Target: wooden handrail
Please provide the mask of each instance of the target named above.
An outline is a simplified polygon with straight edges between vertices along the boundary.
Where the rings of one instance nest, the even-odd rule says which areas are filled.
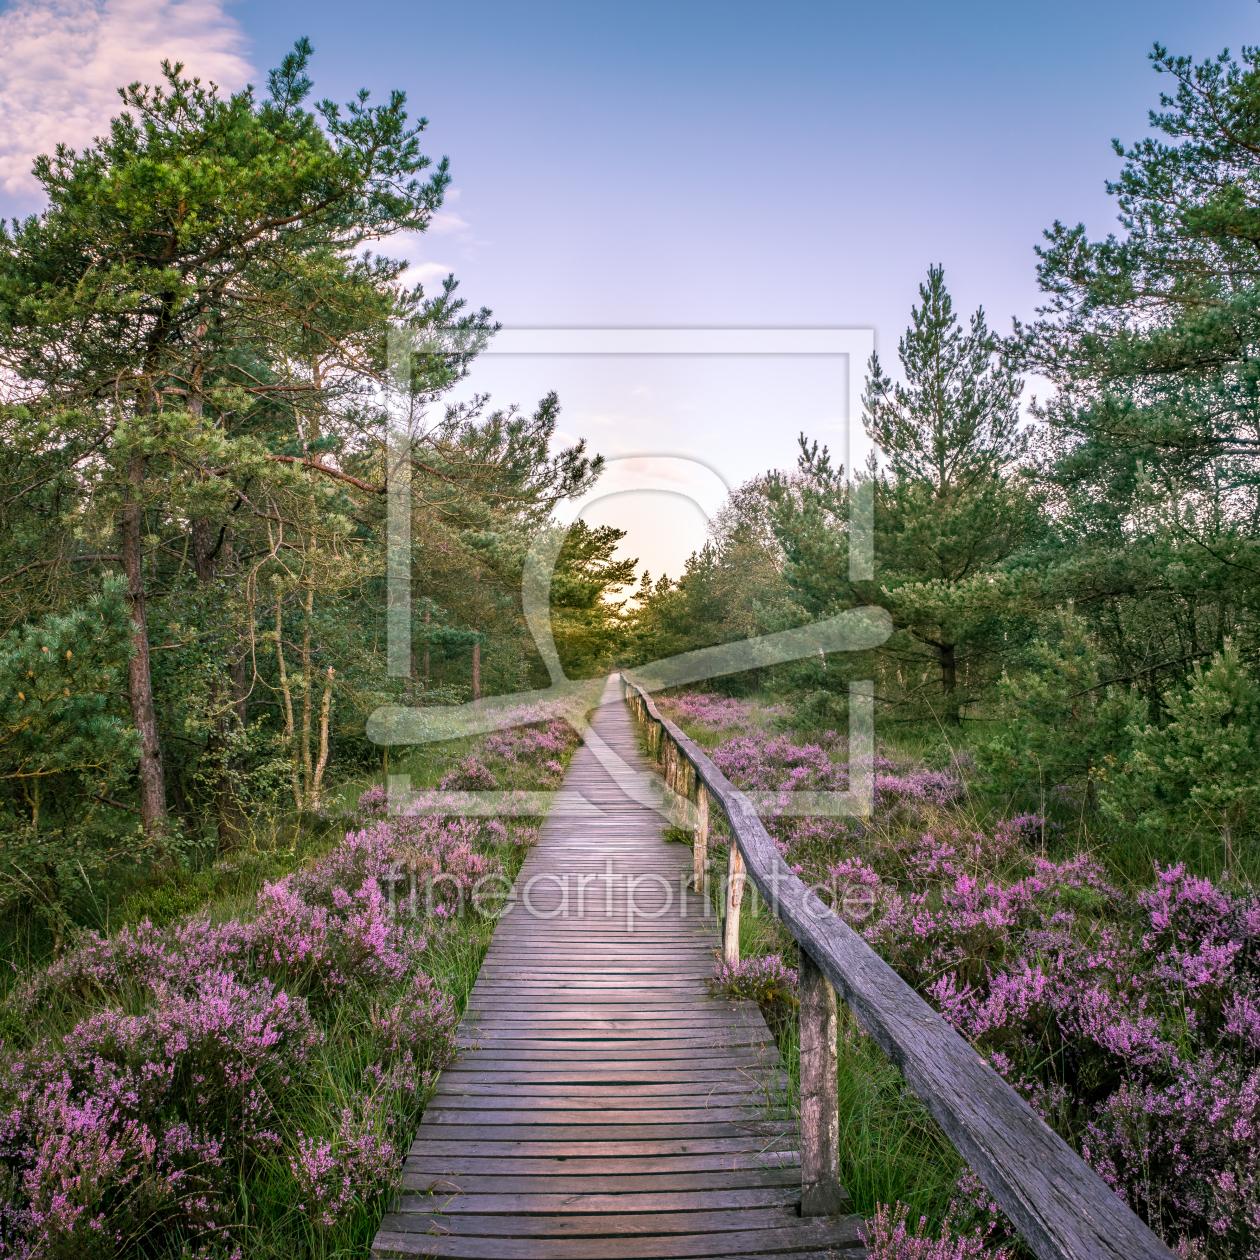
[[[639,720],[648,725],[649,745],[655,756],[666,751],[673,790],[695,784],[705,841],[711,804],[718,803],[727,817],[732,840],[732,873],[750,878],[770,909],[792,933],[802,954],[802,1019],[827,1020],[827,996],[819,994],[817,971],[834,987],[866,1030],[891,1059],[1040,1260],[1172,1260],[1173,1253],[998,1073],[855,932],[790,871],[749,801],[678,727],[659,713],[647,690],[622,671],[622,690]],[[835,1201],[827,1167],[836,1168],[831,1113],[835,1089],[834,1015],[829,1035],[802,1028],[802,1047],[810,1046],[810,1063],[802,1062],[802,1211],[810,1211],[810,1193],[820,1205]],[[731,936],[738,940],[737,900],[734,920],[727,918],[726,958],[732,960]]]

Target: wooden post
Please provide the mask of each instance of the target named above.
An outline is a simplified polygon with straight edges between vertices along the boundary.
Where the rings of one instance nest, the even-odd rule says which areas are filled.
[[[740,960],[739,947],[739,925],[740,909],[746,876],[744,862],[735,837],[731,836],[730,844],[725,907],[724,938],[724,962],[729,966],[737,966]]]
[[[801,1216],[837,1215],[851,1210],[851,1204],[839,1177],[838,1061],[837,1056],[838,1018],[836,993],[830,982],[802,946],[799,951],[800,1142],[802,1181]]]
[[[707,843],[709,827],[709,806],[707,788],[700,782],[697,794],[697,810],[698,818],[693,847],[693,886],[697,892],[704,893],[705,887],[707,860]]]

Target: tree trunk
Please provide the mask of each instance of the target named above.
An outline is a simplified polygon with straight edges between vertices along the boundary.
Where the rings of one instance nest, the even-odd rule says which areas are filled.
[[[127,583],[131,617],[133,651],[129,662],[128,691],[134,725],[141,742],[139,772],[142,822],[147,836],[158,845],[159,856],[164,857],[168,822],[160,744],[153,697],[142,564],[142,510],[140,488],[144,477],[145,457],[136,455],[128,463],[128,492],[121,520],[121,556]]]
[[[472,666],[472,697],[474,701],[481,698],[481,663],[480,640],[473,643]],[[473,576],[474,597],[479,603],[479,568],[475,568]],[[477,626],[473,625],[473,631],[477,633]],[[476,611],[474,608],[474,618],[480,620],[476,616]]]
[[[322,782],[329,755],[329,724],[333,682],[336,673],[332,667],[328,666],[322,701],[320,721],[320,747],[319,758],[314,771],[312,783],[309,793],[309,807],[314,810],[319,808]]]
[[[220,854],[229,853],[238,848],[246,833],[247,821],[239,799],[233,772],[236,768],[236,759],[233,755],[234,736],[244,725],[242,714],[244,689],[242,683],[244,658],[229,665],[229,683],[225,686],[221,679],[215,679],[208,698],[211,726],[206,752],[215,767],[213,792]],[[203,518],[193,521],[192,530],[194,567],[204,593],[208,591],[216,576],[216,559],[223,550],[224,530],[215,528],[213,522]]]
[[[942,683],[946,704],[946,720],[952,723],[960,722],[960,710],[956,695],[957,678],[956,671],[955,644],[949,643],[939,645]]]
[[[280,747],[290,756],[292,787],[296,810],[301,811],[303,802],[299,773],[299,766],[292,699],[283,650],[283,596],[277,590],[276,627],[276,646],[279,682],[284,706],[283,710],[285,725]]]
[[[313,775],[313,764],[311,742],[312,699],[314,687],[311,654],[312,623],[314,598],[314,577],[308,574],[305,607],[304,632],[301,652],[302,670],[303,702],[301,724],[301,761],[305,794],[309,798]]]

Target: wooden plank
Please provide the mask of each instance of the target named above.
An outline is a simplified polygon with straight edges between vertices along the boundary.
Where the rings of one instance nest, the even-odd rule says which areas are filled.
[[[501,1238],[560,1238],[709,1234],[780,1230],[800,1220],[793,1205],[780,1204],[753,1211],[740,1210],[554,1214],[550,1215],[488,1214],[468,1214],[457,1211],[434,1213],[431,1197],[425,1195],[429,1209],[386,1213],[381,1228],[399,1232],[422,1233],[444,1228],[460,1236],[487,1236]]]
[[[460,1140],[452,1138],[449,1128],[429,1138],[423,1124],[410,1150],[417,1155],[469,1157],[484,1156],[525,1156],[567,1159],[574,1164],[578,1158],[636,1158],[640,1157],[707,1158],[718,1161],[704,1167],[738,1166],[734,1161],[740,1159],[772,1162],[776,1159],[799,1162],[799,1152],[781,1143],[754,1144],[746,1134],[733,1137],[707,1136],[699,1141],[682,1138],[626,1141],[602,1139],[575,1146],[568,1142],[534,1137],[524,1141],[519,1135],[499,1140],[480,1138]]]
[[[441,1221],[431,1222],[432,1234],[380,1230],[373,1246],[373,1255],[383,1257],[436,1256],[465,1257],[475,1260],[641,1260],[740,1257],[778,1255],[834,1249],[857,1250],[860,1246],[857,1224],[800,1221],[797,1225],[773,1229],[676,1236],[629,1236],[580,1239],[465,1236],[446,1231]]]
[[[577,1175],[558,1167],[549,1174],[535,1172],[516,1174],[505,1168],[512,1160],[481,1161],[493,1170],[487,1173],[463,1172],[452,1176],[445,1161],[438,1172],[426,1172],[413,1162],[402,1178],[402,1188],[406,1191],[454,1194],[501,1193],[555,1193],[559,1187],[572,1194],[597,1194],[674,1193],[692,1190],[726,1191],[747,1188],[777,1188],[798,1198],[800,1191],[799,1167],[793,1166],[775,1169],[733,1170],[725,1167],[715,1172],[665,1172],[634,1174],[625,1173]]]
[[[732,1106],[716,1105],[709,1107],[683,1106],[661,1108],[657,1099],[642,1108],[606,1109],[607,1100],[586,1100],[587,1106],[577,1107],[567,1100],[551,1099],[521,1099],[521,1107],[495,1108],[484,1105],[486,1100],[477,1100],[470,1106],[431,1105],[426,1114],[426,1122],[437,1125],[454,1124],[479,1126],[510,1124],[566,1124],[588,1126],[596,1115],[600,1126],[639,1126],[653,1124],[698,1124],[712,1121],[734,1124],[759,1120],[767,1118],[758,1108],[742,1103]]]
[[[760,1082],[733,1080],[725,1074],[707,1082],[695,1079],[694,1074],[685,1080],[662,1082],[659,1078],[636,1082],[618,1076],[607,1082],[595,1084],[577,1083],[573,1081],[543,1083],[531,1080],[527,1097],[532,1100],[563,1099],[572,1100],[575,1105],[586,1099],[605,1105],[610,1092],[609,1086],[614,1084],[623,1107],[633,1100],[660,1100],[678,1098],[697,1099],[724,1097],[744,1098],[759,1093]],[[442,1078],[439,1094],[442,1098],[523,1098],[522,1092],[508,1083],[484,1073],[463,1074],[445,1073]],[[674,1105],[660,1101],[654,1105]]]
[[[671,1142],[685,1137],[706,1141],[710,1138],[743,1138],[746,1143],[751,1134],[760,1134],[760,1124],[722,1124],[712,1120],[705,1120],[697,1124],[635,1124],[605,1125],[549,1124],[514,1125],[510,1124],[435,1124],[432,1129],[439,1133],[455,1130],[469,1142],[517,1142],[525,1138],[538,1142],[564,1142],[572,1149],[577,1143],[598,1142]]]
[[[800,1187],[779,1185],[744,1188],[684,1189],[613,1193],[583,1190],[576,1192],[532,1192],[510,1191],[473,1193],[465,1190],[456,1193],[404,1194],[393,1207],[395,1213],[414,1213],[476,1215],[532,1215],[555,1216],[565,1214],[686,1213],[788,1207],[794,1215],[800,1198]]]

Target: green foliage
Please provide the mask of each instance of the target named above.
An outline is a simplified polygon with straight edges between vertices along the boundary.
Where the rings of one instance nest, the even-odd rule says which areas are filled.
[[[1056,788],[1077,789],[1083,802],[1097,808],[1099,782],[1109,780],[1123,764],[1130,740],[1128,729],[1142,707],[1141,701],[1126,688],[1100,686],[1100,656],[1084,621],[1069,608],[1056,616],[1053,641],[1039,639],[1032,644],[1017,675],[1004,675],[998,684],[1004,725],[997,735],[977,748],[979,758],[1000,794],[1017,797],[1044,810]]]
[[[1155,134],[1129,147],[1114,145],[1125,166],[1108,189],[1115,197],[1123,236],[1091,241],[1083,226],[1053,225],[1040,252],[1039,279],[1048,299],[1040,321],[1016,331],[1024,364],[1050,378],[1058,392],[1036,413],[1045,423],[1041,474],[1053,501],[1062,544],[1048,552],[1045,585],[1055,598],[1077,597],[1108,661],[1110,676],[1143,687],[1152,723],[1159,718],[1162,694],[1178,688],[1231,635],[1245,660],[1255,659],[1255,524],[1260,503],[1254,440],[1259,419],[1256,362],[1259,271],[1254,257],[1254,195],[1260,171],[1254,140],[1260,126],[1260,66],[1257,49],[1244,47],[1237,62],[1225,54],[1198,64],[1156,46],[1151,60],[1176,85],[1149,117]]]
[[[567,675],[575,678],[590,677],[610,669],[626,638],[625,600],[610,599],[633,581],[637,559],[615,559],[614,552],[627,532],[608,525],[592,528],[581,518],[570,527],[561,545],[551,580],[550,606],[552,626],[558,651]]]
[[[905,383],[894,383],[882,372],[878,355],[872,354],[864,402],[866,432],[884,454],[891,481],[930,488],[944,510],[957,497],[991,485],[995,473],[1017,462],[1028,443],[1021,430],[1018,405],[1023,383],[1002,354],[1002,341],[988,329],[982,308],[972,315],[968,331],[963,332],[944,282],[943,267],[929,267],[927,283],[919,285],[920,306],[912,307],[911,324],[897,345]],[[973,565],[977,541],[960,550],[936,549],[933,554],[943,576],[958,577]]]
[[[113,580],[86,605],[65,614],[54,613],[9,633],[0,643],[0,762],[3,780],[35,782],[59,776],[81,776],[103,789],[125,775],[137,752],[135,736],[124,723],[110,694],[119,690],[129,654],[126,615],[121,582]]]
[[[128,627],[121,583],[107,580],[103,592],[68,613],[53,613],[9,633],[0,643],[0,912],[24,905],[50,921],[58,935],[67,917],[67,902],[91,895],[92,879],[119,863],[135,861],[146,849],[128,809],[114,800],[114,793],[125,792],[138,756],[138,740],[117,703],[129,657]]]
[[[979,309],[964,332],[954,311],[941,267],[931,267],[898,348],[905,384],[893,384],[872,355],[865,397],[867,433],[885,455],[886,467],[876,478],[876,550],[881,601],[891,610],[906,647],[917,649],[908,660],[925,653],[937,665],[948,718],[956,718],[959,704],[967,701],[972,668],[976,695],[989,675],[986,667],[1010,621],[1011,590],[994,586],[993,569],[1033,541],[1042,531],[1036,496],[1016,470],[1029,445],[1020,423],[1018,403],[1023,384]],[[966,674],[963,693],[958,694],[960,665]]]
[[[1242,663],[1236,648],[1228,642],[1223,651],[1215,654],[1207,670],[1196,662],[1188,688],[1165,695],[1168,719],[1162,727],[1149,724],[1132,727],[1131,764],[1116,782],[1116,812],[1143,830],[1207,827],[1222,834],[1228,842],[1254,834],[1260,819],[1260,688]]]

